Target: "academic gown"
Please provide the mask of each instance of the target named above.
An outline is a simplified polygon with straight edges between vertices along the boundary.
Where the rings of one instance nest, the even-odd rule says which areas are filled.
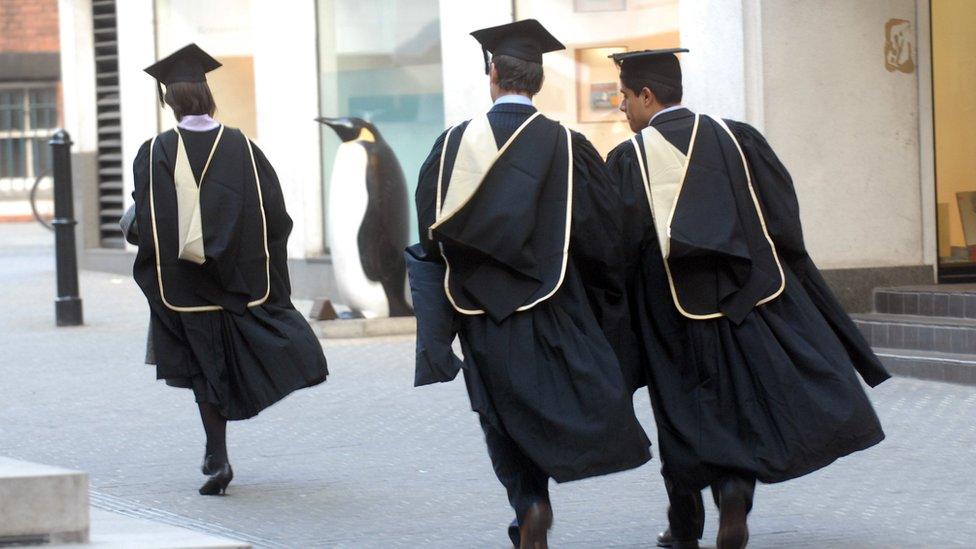
[[[464,377],[473,410],[494,427],[507,434],[540,469],[559,483],[637,467],[650,459],[649,442],[635,416],[632,404],[633,389],[642,383],[636,340],[631,334],[620,266],[620,204],[599,154],[581,134],[572,133],[572,186],[569,254],[562,282],[554,294],[528,309],[502,313],[458,314],[431,323],[430,316],[451,308],[446,303],[443,283],[435,294],[414,286],[414,301],[418,316],[418,384],[450,380],[459,368],[444,345],[453,338],[453,333],[429,334],[432,326],[458,331],[464,358]],[[447,131],[439,137],[421,170],[416,195],[422,254],[413,249],[411,264],[419,258],[443,264],[441,241],[431,240],[428,230],[436,220],[438,177],[441,172],[450,175],[467,122],[451,131],[442,168],[441,161]],[[464,213],[468,215],[460,230],[477,227],[502,232],[526,220],[511,218],[511,211],[538,212],[547,207],[533,202],[541,181],[520,180],[522,193],[494,202],[493,211],[478,210],[478,201],[493,193],[495,185],[511,185],[511,179],[485,181]],[[518,255],[519,250],[505,237],[502,246],[481,259],[449,254],[450,267],[472,274],[467,287],[483,294],[486,302],[506,302],[518,276],[504,280],[504,272],[479,270],[505,254]],[[528,116],[518,107],[495,107],[489,115],[497,146],[502,147],[512,135],[511,129]],[[531,166],[533,154],[547,162],[552,142],[519,141],[517,137],[501,158]],[[565,133],[555,148],[563,147],[564,155],[551,162],[556,167],[568,154]],[[533,224],[533,234],[561,229]],[[439,369],[430,367],[430,357],[441,357]],[[517,118],[505,132],[505,116]],[[525,172],[517,170],[509,177],[522,178]],[[530,206],[512,204],[511,200],[530,202]],[[420,272],[414,264],[411,277]]]
[[[275,171],[261,151],[237,129],[225,128],[203,180],[199,183],[202,232],[206,261],[200,266],[175,257],[178,248],[174,180],[178,134],[173,129],[142,145],[134,162],[134,196],[139,247],[133,270],[135,280],[145,294],[150,307],[150,339],[157,376],[173,386],[193,389],[197,401],[215,404],[228,420],[249,419],[295,390],[319,384],[327,378],[328,370],[322,347],[305,319],[292,305],[286,246],[292,225]],[[180,130],[193,176],[198,183],[220,129],[202,132]],[[150,169],[153,175],[154,205],[150,201]],[[172,309],[183,305],[207,310],[184,311]],[[160,247],[162,266],[157,265],[156,241]]]
[[[779,296],[746,312],[744,318],[693,320],[679,313],[673,299],[635,148],[629,140],[616,147],[608,156],[608,167],[615,178],[625,206],[625,249],[632,318],[641,341],[648,372],[648,387],[658,429],[664,476],[689,491],[701,489],[726,475],[735,474],[771,484],[807,474],[853,452],[870,447],[885,438],[878,420],[856,374],[873,387],[890,377],[825,282],[804,246],[797,202],[790,175],[760,133],[745,123],[726,121],[745,155],[766,227],[782,266],[785,289]],[[686,108],[659,115],[652,124],[677,150],[688,151],[694,117]],[[643,162],[643,135],[636,135]]]

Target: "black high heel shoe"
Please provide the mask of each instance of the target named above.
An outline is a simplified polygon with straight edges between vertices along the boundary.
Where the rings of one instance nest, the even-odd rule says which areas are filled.
[[[214,459],[213,454],[205,454],[205,456],[201,466],[201,471],[203,475],[210,475],[214,473],[216,468],[213,463]]]
[[[204,461],[204,467],[211,472],[210,478],[205,483],[199,490],[200,495],[223,495],[227,487],[233,478],[233,471],[228,461],[218,466],[213,464],[211,455]]]

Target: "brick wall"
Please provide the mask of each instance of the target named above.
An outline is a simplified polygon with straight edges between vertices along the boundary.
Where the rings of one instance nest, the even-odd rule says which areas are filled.
[[[0,0],[0,53],[26,52],[37,53],[55,53],[59,51],[58,7],[57,0]]]

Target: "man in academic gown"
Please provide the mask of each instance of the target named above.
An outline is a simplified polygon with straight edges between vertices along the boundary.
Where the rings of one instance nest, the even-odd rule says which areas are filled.
[[[547,480],[570,481],[637,467],[650,459],[649,442],[634,414],[631,397],[640,372],[622,367],[614,350],[631,344],[622,274],[619,201],[600,156],[584,137],[539,114],[531,102],[543,83],[542,53],[565,48],[534,19],[472,32],[483,47],[494,107],[487,113],[443,132],[421,169],[416,197],[421,244],[408,254],[418,325],[418,384],[449,380],[460,366],[446,347],[457,330],[464,356],[464,377],[473,410],[478,412],[495,473],[506,489],[517,519],[510,531],[513,543],[526,547],[544,547],[552,519]],[[424,266],[440,279],[431,284],[417,280]]]
[[[761,134],[747,124],[699,115],[681,106],[682,83],[676,49],[613,55],[620,68],[622,107],[636,136],[613,149],[607,160],[625,205],[624,243],[632,317],[648,369],[648,386],[658,428],[662,470],[670,500],[670,530],[659,537],[660,546],[697,547],[705,519],[700,490],[709,485],[720,511],[718,548],[743,547],[748,540],[746,517],[751,507],[755,482],[780,482],[812,472],[847,454],[878,444],[885,436],[856,374],[873,387],[890,377],[834,296],[804,247],[797,202],[791,177]]]

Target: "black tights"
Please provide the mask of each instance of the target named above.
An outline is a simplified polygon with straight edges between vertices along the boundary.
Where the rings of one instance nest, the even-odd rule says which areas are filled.
[[[202,422],[206,435],[206,454],[213,457],[213,461],[218,465],[228,461],[226,442],[226,428],[227,420],[213,403],[198,403]]]

